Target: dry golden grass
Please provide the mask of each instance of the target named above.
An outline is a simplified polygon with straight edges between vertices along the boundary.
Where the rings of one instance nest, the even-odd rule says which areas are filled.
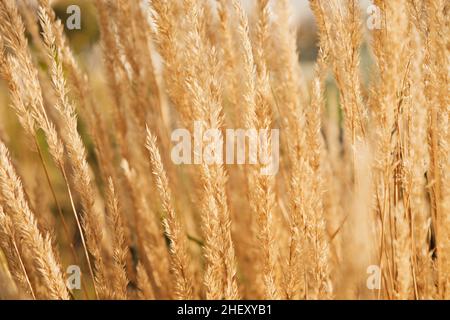
[[[254,0],[250,11],[244,10],[241,0],[150,0],[142,7],[137,0],[95,0],[101,41],[88,54],[74,55],[61,22],[47,0],[1,0],[0,11],[0,135],[0,299],[450,299],[450,187],[449,2],[444,0],[374,0],[381,13],[381,28],[368,31],[357,0],[308,0],[316,21],[318,36],[318,54],[310,75],[299,61],[296,30],[291,24],[289,0]],[[280,130],[279,171],[276,175],[261,175],[262,164],[210,164],[176,165],[171,160],[171,132],[179,127],[194,132],[194,120],[204,129],[218,129],[222,138],[228,129]],[[82,272],[80,289],[69,286],[67,266],[78,265]],[[372,62],[370,69],[362,73],[362,47],[367,47]],[[374,271],[379,271],[380,288],[373,288]]]

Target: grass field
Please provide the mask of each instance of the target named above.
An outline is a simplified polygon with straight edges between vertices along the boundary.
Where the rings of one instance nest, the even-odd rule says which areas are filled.
[[[444,0],[375,0],[373,4],[354,0],[310,0],[292,8],[290,0],[153,0],[145,1],[103,0],[88,1],[0,0],[0,299],[450,299],[450,189],[449,2]],[[210,141],[222,141],[228,130],[277,133],[258,139],[244,138],[244,156],[225,160],[229,145]],[[179,164],[174,159],[179,132],[189,134],[187,152],[196,160]],[[276,159],[277,170],[263,175],[265,166]],[[197,130],[215,134],[195,140]],[[294,12],[308,7],[313,17]],[[251,140],[256,147],[253,159]]]

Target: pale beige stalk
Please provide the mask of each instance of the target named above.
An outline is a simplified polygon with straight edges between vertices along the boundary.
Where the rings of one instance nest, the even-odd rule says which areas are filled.
[[[191,269],[188,249],[186,241],[186,236],[180,223],[179,219],[176,214],[172,204],[172,195],[167,177],[161,158],[156,142],[156,137],[147,129],[147,142],[146,146],[149,152],[152,170],[161,200],[163,209],[166,215],[164,221],[164,225],[166,234],[170,240],[170,245],[172,268],[174,272],[175,284],[175,296],[177,299],[184,300],[192,299],[194,294],[193,285],[193,277]]]
[[[9,153],[5,145],[0,140],[0,189],[3,200],[4,199],[5,210],[11,214],[11,219],[17,233],[21,240],[21,245],[26,247],[33,253],[33,260],[36,269],[48,290],[46,298],[55,299],[69,299],[69,295],[61,269],[60,264],[55,255],[53,249],[52,241],[49,235],[43,235],[39,232],[34,214],[30,208],[25,195],[20,178],[17,175],[10,159]]]

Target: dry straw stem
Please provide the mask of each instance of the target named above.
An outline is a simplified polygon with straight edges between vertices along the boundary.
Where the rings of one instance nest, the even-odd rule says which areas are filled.
[[[107,298],[111,293],[107,287],[105,275],[106,269],[103,263],[102,251],[103,235],[102,227],[103,221],[100,213],[95,206],[94,196],[95,190],[91,181],[89,166],[86,159],[86,153],[85,148],[77,129],[77,119],[74,107],[67,97],[66,84],[61,63],[58,59],[60,55],[55,43],[55,39],[49,18],[42,7],[39,13],[43,31],[44,41],[47,49],[47,53],[52,63],[50,73],[53,87],[58,99],[57,103],[55,107],[63,121],[64,125],[64,130],[63,135],[69,161],[73,169],[73,178],[75,187],[80,197],[84,213],[82,219],[84,234],[80,228],[83,244],[86,236],[86,241],[87,247],[92,255],[96,269],[95,280],[99,288],[97,294]],[[94,276],[89,257],[86,252],[86,256],[92,277]],[[65,179],[68,179],[64,169],[61,165],[61,170]],[[78,224],[78,214],[73,210]]]
[[[106,200],[107,212],[109,220],[110,228],[113,232],[113,238],[112,242],[113,252],[113,259],[114,261],[112,275],[113,273],[113,284],[112,286],[114,294],[114,298],[123,300],[127,299],[127,287],[129,282],[127,278],[126,269],[127,247],[126,248],[125,232],[119,205],[113,181],[111,177],[108,180],[108,186]]]
[[[256,102],[256,68],[252,45],[250,38],[249,22],[246,14],[239,1],[233,1],[229,7],[230,16],[235,16],[236,21],[236,36],[238,41],[234,48],[236,57],[232,63],[233,73],[240,85],[234,88],[235,99],[240,102],[237,108],[242,110],[237,112],[238,117],[235,122],[237,126],[249,129],[255,128],[256,124],[255,104]],[[259,297],[263,297],[265,293],[264,285],[258,275],[261,268],[261,264],[251,263],[254,261],[259,261],[258,257],[260,256],[259,244],[256,238],[256,226],[257,218],[255,214],[255,203],[251,201],[248,208],[245,208],[243,213],[234,216],[236,225],[235,240],[243,243],[247,243],[252,246],[249,248],[241,246],[237,252],[245,276],[248,280],[247,290],[254,293]],[[250,176],[252,168],[245,168],[244,175],[247,190],[248,198],[254,200],[255,196],[255,188],[251,185],[254,178]],[[243,115],[239,115],[242,111]]]
[[[186,64],[185,57],[179,53],[178,34],[180,31],[179,29],[187,18],[180,16],[176,16],[177,3],[157,0],[150,2],[151,7],[151,11],[155,25],[156,33],[154,37],[158,51],[164,60],[165,69],[164,70],[164,77],[167,84],[167,88],[170,97],[177,106],[184,122],[189,125],[192,120],[195,120],[195,116],[188,103],[187,94],[183,80],[189,77],[195,77],[195,70],[192,70],[194,63]],[[192,47],[198,44],[195,42],[191,42]],[[182,19],[177,24],[177,18]],[[185,3],[188,5],[189,1]],[[187,41],[188,39],[182,40]]]
[[[108,19],[111,28],[117,32],[116,45],[119,49],[119,59],[115,62],[121,64],[124,71],[122,79],[124,87],[123,95],[126,96],[127,108],[132,111],[124,113],[130,124],[128,127],[129,141],[133,139],[140,141],[145,140],[145,133],[141,130],[135,129],[145,127],[146,119],[161,119],[162,115],[158,84],[155,77],[148,36],[149,36],[149,28],[142,29],[140,25],[148,23],[143,16],[140,6],[133,2],[119,0],[116,4],[111,6],[110,11],[115,19]],[[147,162],[142,162],[145,157],[146,151],[141,144],[139,148],[133,148],[128,159],[138,171],[143,172],[148,169]],[[164,122],[156,121],[149,121],[149,126],[155,133],[165,148],[168,143],[164,126]],[[148,61],[143,67],[140,61]]]
[[[412,242],[413,260],[415,268],[417,287],[417,294],[419,299],[430,299],[432,295],[432,284],[430,268],[432,268],[432,262],[430,248],[427,244],[430,232],[430,212],[427,201],[426,180],[427,162],[424,160],[428,158],[427,150],[422,147],[427,144],[427,110],[424,108],[426,99],[424,92],[425,84],[422,77],[422,71],[424,55],[423,51],[418,49],[423,47],[423,39],[421,35],[420,24],[420,18],[412,1],[407,2],[410,23],[409,32],[411,50],[415,53],[412,57],[409,75],[410,87],[410,100],[407,117],[408,121],[407,129],[409,150],[406,154],[406,167],[408,174],[405,185],[406,192],[410,195],[409,200],[409,206],[411,214],[410,222],[412,234]]]
[[[114,105],[113,112],[115,128],[117,132],[116,138],[121,148],[121,154],[124,158],[128,156],[128,149],[126,141],[127,130],[128,131],[124,106],[122,93],[124,88],[124,71],[120,62],[119,64],[119,54],[114,34],[109,22],[110,20],[108,16],[109,9],[106,1],[100,0],[95,1],[99,17],[99,26],[101,34],[103,57],[108,78],[108,84]]]
[[[325,52],[319,49],[319,56],[317,61],[315,74],[312,85],[311,100],[310,105],[306,113],[307,125],[307,140],[310,147],[309,158],[309,164],[313,172],[312,188],[314,193],[313,198],[314,207],[310,213],[312,217],[308,226],[311,232],[310,239],[313,250],[313,258],[312,273],[315,279],[312,297],[320,299],[328,298],[332,297],[330,257],[329,240],[326,228],[326,222],[324,210],[325,172],[323,157],[326,152],[325,145],[321,131],[321,125],[322,113],[324,109],[324,83],[327,69],[326,64],[328,57]]]
[[[359,71],[359,51],[362,37],[361,32],[361,23],[359,6],[356,0],[347,1],[335,0],[325,2],[318,0],[312,1],[314,10],[322,32],[327,31],[326,35],[321,36],[326,39],[326,46],[330,51],[330,55],[332,60],[334,73],[340,93],[341,104],[345,114],[345,126],[347,138],[351,141],[353,152],[357,141],[364,141],[367,117],[367,113],[364,109]],[[325,21],[334,21],[333,27]]]
[[[33,65],[31,56],[28,49],[27,41],[25,37],[25,28],[13,0],[5,0],[0,5],[0,14],[3,22],[0,26],[0,30],[4,40],[5,46],[11,50],[13,54],[7,56],[7,67],[15,88],[19,91],[21,101],[14,100],[13,106],[19,109],[15,110],[19,118],[23,118],[27,112],[28,114],[25,119],[20,122],[24,125],[26,132],[35,136],[35,129],[38,127],[44,131],[49,146],[49,150],[56,163],[63,164],[63,147],[54,125],[50,120],[44,107],[42,95],[36,68]],[[11,70],[15,70],[14,74]]]
[[[138,179],[135,169],[130,167],[127,161],[123,160],[121,167],[126,178],[127,187],[129,188],[132,201],[133,215],[136,231],[136,240],[142,265],[146,269],[147,276],[152,285],[153,289],[158,297],[165,298],[170,297],[172,293],[168,291],[164,285],[170,278],[169,272],[170,270],[168,258],[168,253],[165,246],[165,241],[162,230],[159,225],[159,220],[154,212],[150,208],[147,199],[144,194],[141,180]]]
[[[217,12],[219,20],[219,42],[221,50],[221,64],[222,62],[225,76],[228,80],[224,85],[224,97],[232,107],[233,123],[239,123],[240,121],[239,115],[238,92],[239,87],[238,83],[239,79],[239,75],[237,53],[235,50],[235,44],[233,40],[234,32],[232,25],[232,19],[230,7],[230,1],[224,0],[216,0],[217,6]]]
[[[19,60],[27,65],[27,70],[23,70],[28,74],[33,74],[33,66],[28,64],[30,60],[28,53],[19,48],[26,42],[22,28],[20,20],[16,20],[10,27],[14,25],[19,28],[22,32],[16,34],[15,41],[12,37],[9,42],[13,51],[20,54],[20,58],[15,58],[11,55],[7,56],[3,51],[1,54],[2,58],[2,74],[8,84],[12,102],[12,107],[15,111],[25,132],[33,141],[38,153],[55,203],[57,207],[60,218],[64,228],[64,232],[70,244],[75,263],[78,263],[78,258],[76,252],[73,247],[66,221],[62,212],[60,204],[56,196],[54,187],[49,175],[49,171],[44,159],[42,148],[39,143],[36,131],[39,126],[43,128],[46,135],[52,137],[49,141],[51,145],[50,151],[54,159],[59,165],[63,165],[62,153],[62,149],[52,123],[46,123],[47,116],[44,110],[38,110],[37,113],[44,113],[37,116],[33,116],[33,109],[42,104],[42,100],[39,87],[34,87],[34,97],[28,96],[25,90],[31,84],[26,82],[22,85],[22,79],[18,78],[12,71],[22,66],[18,61]],[[8,10],[15,10],[11,6]],[[29,101],[33,98],[36,100]],[[42,41],[38,42],[42,45]],[[4,44],[1,43],[0,48]],[[32,80],[32,77],[27,80]]]
[[[174,274],[175,288],[175,298],[182,300],[193,299],[193,277],[191,273],[190,266],[188,249],[186,241],[186,235],[183,230],[172,204],[172,197],[167,177],[156,142],[156,137],[154,137],[147,127],[147,142],[146,146],[149,152],[152,171],[155,178],[157,188],[159,192],[163,209],[166,215],[164,222],[165,231],[170,241],[171,259],[171,263]]]
[[[155,294],[152,285],[144,267],[139,263],[137,266],[137,280],[139,291],[138,295],[140,299],[145,300],[155,300]]]
[[[6,212],[10,215],[17,235],[21,241],[20,246],[29,249],[33,257],[33,266],[39,274],[45,286],[48,290],[44,298],[57,299],[70,299],[61,270],[59,262],[54,253],[51,238],[47,235],[42,235],[38,229],[35,217],[28,204],[20,179],[17,175],[12,165],[6,146],[0,140],[0,188]]]
[[[448,299],[450,295],[449,275],[450,271],[450,247],[448,241],[450,233],[448,225],[449,218],[448,203],[449,195],[447,174],[448,166],[449,144],[449,110],[450,106],[448,90],[449,79],[448,68],[448,42],[444,35],[449,31],[448,10],[448,4],[444,1],[428,1],[424,3],[426,19],[425,50],[425,66],[424,70],[425,94],[427,100],[430,159],[430,167],[432,208],[437,245],[438,297]]]
[[[111,165],[113,158],[113,151],[110,144],[105,122],[104,117],[100,116],[100,111],[98,105],[93,97],[89,83],[88,77],[83,71],[76,60],[72,51],[67,42],[64,32],[64,27],[60,20],[56,18],[56,16],[50,5],[48,0],[38,0],[39,6],[45,10],[52,28],[52,32],[55,38],[55,45],[60,51],[60,57],[62,65],[68,70],[68,80],[74,90],[74,95],[81,114],[86,120],[90,134],[94,141],[96,154],[100,163],[100,169],[106,181],[106,176],[114,174],[114,169]],[[47,51],[43,48],[44,53]]]
[[[387,3],[380,1],[377,5],[384,8],[384,13],[389,24],[385,25],[383,30],[378,30],[374,32],[373,48],[380,76],[380,82],[374,85],[371,95],[374,113],[374,120],[377,124],[375,135],[377,140],[375,161],[376,193],[377,205],[380,215],[382,225],[381,232],[381,241],[380,264],[382,268],[386,265],[390,280],[386,287],[390,295],[398,295],[399,291],[403,291],[403,296],[413,287],[400,289],[393,286],[395,274],[402,275],[404,284],[412,277],[411,266],[404,262],[410,263],[411,247],[407,245],[409,240],[407,236],[409,232],[408,220],[402,212],[410,208],[400,207],[400,200],[399,196],[403,191],[402,177],[405,157],[403,120],[407,93],[409,66],[411,58],[399,40],[409,37],[406,32],[408,22],[398,9],[399,5]],[[393,229],[399,231],[400,238],[393,234]],[[398,77],[399,73],[403,77]]]
[[[169,91],[181,113],[186,124],[192,126],[189,120],[202,120],[204,128],[221,129],[223,124],[221,90],[218,75],[218,69],[217,52],[204,37],[200,30],[202,15],[198,4],[188,0],[184,5],[186,12],[186,21],[192,32],[188,32],[186,42],[192,44],[181,54],[177,55],[169,49],[176,47],[176,24],[171,19],[175,6],[171,3],[160,1],[153,1],[152,6],[158,33],[156,37],[159,48],[169,72],[168,83]],[[226,298],[235,300],[238,296],[238,291],[236,279],[236,263],[233,244],[231,237],[231,226],[230,215],[227,203],[226,188],[227,175],[222,165],[215,165],[209,166],[203,163],[200,174],[204,192],[204,201],[202,205],[203,217],[203,226],[205,237],[205,255],[208,262],[205,274],[205,283],[207,287],[207,297],[215,299]],[[175,66],[177,73],[170,72]],[[185,76],[173,78],[175,74]],[[185,110],[186,106],[190,107],[189,111]]]
[[[275,181],[274,176],[261,175],[261,172],[255,171],[262,168],[255,167],[249,173],[250,177],[253,181],[250,182],[250,201],[254,204],[253,209],[258,222],[258,233],[257,237],[261,248],[262,262],[262,271],[265,289],[265,298],[270,299],[275,299],[279,298],[280,286],[276,268],[277,257],[276,254],[278,251],[274,242],[274,230],[273,217],[275,206]],[[268,45],[269,10],[268,1],[258,1],[258,22],[257,26],[255,46],[254,50],[256,59],[256,85],[257,89],[254,103],[255,109],[255,119],[252,121],[258,130],[265,130],[267,146],[271,145],[272,139],[270,131],[272,128],[272,117],[273,99],[270,88],[269,77],[264,50]],[[261,148],[260,152],[271,164],[273,156],[268,148]]]
[[[14,227],[11,218],[7,215],[5,213],[2,206],[0,204],[0,245],[10,264],[10,268],[12,271],[12,275],[16,282],[18,282],[24,291],[29,293],[35,300],[36,298],[32,285],[28,276],[27,271],[23,262],[16,242],[16,237]]]
[[[302,152],[306,146],[306,138],[303,128],[305,124],[305,112],[307,97],[301,70],[298,61],[298,53],[294,31],[289,24],[290,8],[289,3],[283,0],[276,3],[274,10],[277,17],[271,37],[272,43],[276,39],[280,48],[276,63],[268,64],[270,72],[274,74],[275,79],[273,90],[280,115],[283,119],[282,126],[285,130],[288,156],[291,166],[291,170],[289,182],[289,219],[290,229],[288,254],[284,272],[283,287],[283,298],[294,299],[301,297],[307,297],[308,286],[306,278],[307,267],[304,261],[299,260],[305,252],[306,244],[305,232],[303,222],[308,211],[306,197],[306,186],[309,182],[309,177],[305,168],[306,160]],[[261,50],[267,50],[267,43]]]
[[[145,141],[145,131],[138,129],[144,127],[147,119],[151,119],[150,126],[162,143],[163,147],[167,148],[167,136],[161,116],[159,91],[154,72],[148,36],[150,30],[143,29],[139,26],[148,24],[143,15],[142,9],[133,2],[123,1],[102,1],[96,1],[102,37],[102,43],[108,82],[113,99],[113,115],[116,132],[116,139],[120,148],[120,160],[124,160],[137,173],[133,179],[138,181],[142,188],[139,192],[146,198],[155,197],[155,191],[153,187],[145,177],[150,168],[146,160],[146,151],[143,143],[136,143],[136,141]],[[153,214],[145,211],[140,199],[123,188],[120,183],[118,187],[121,203],[130,200],[141,202],[132,204],[136,207],[140,206],[145,220]],[[144,255],[143,241],[145,237],[140,227],[138,227],[140,254]],[[120,169],[115,176],[115,180],[130,181]],[[154,202],[149,202],[149,209],[154,210]],[[147,270],[151,273],[149,264],[145,263]],[[158,226],[152,233],[159,234]],[[146,61],[144,66],[138,61]]]
[[[368,112],[363,93],[360,74],[360,48],[362,41],[362,28],[359,5],[357,1],[342,1],[338,0],[328,1],[313,0],[311,4],[320,30],[320,42],[323,52],[329,56],[330,62],[339,92],[339,101],[343,111],[343,118],[344,140],[343,146],[344,154],[351,166],[346,174],[348,178],[348,187],[354,193],[349,197],[350,203],[344,204],[348,213],[343,221],[347,221],[341,233],[347,243],[343,255],[343,269],[347,274],[348,290],[362,279],[355,275],[363,271],[369,265],[372,258],[372,245],[373,239],[371,227],[376,226],[370,206],[363,208],[363,199],[369,201],[371,189],[370,183],[371,169],[365,162],[371,161],[371,150],[367,132]],[[345,255],[353,255],[363,249],[365,253],[353,259]],[[357,230],[352,226],[361,225],[361,229]],[[355,274],[350,270],[360,270]]]

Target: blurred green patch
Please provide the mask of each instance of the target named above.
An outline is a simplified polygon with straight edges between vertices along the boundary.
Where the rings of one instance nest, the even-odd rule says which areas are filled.
[[[64,24],[64,29],[71,46],[76,53],[87,50],[94,44],[99,41],[99,37],[100,37],[98,24],[97,24],[95,8],[93,1],[85,0],[77,0],[75,4],[73,0],[59,0],[54,3],[53,8],[57,16]],[[72,15],[67,12],[67,8],[74,4],[80,7],[81,13],[81,30],[68,30],[66,23],[67,19]]]

